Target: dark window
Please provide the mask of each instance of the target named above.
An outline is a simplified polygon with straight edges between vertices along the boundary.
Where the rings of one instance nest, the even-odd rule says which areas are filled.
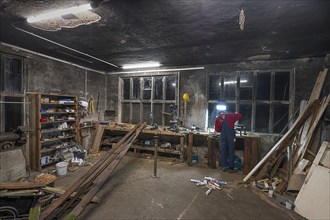
[[[154,97],[155,100],[162,100],[163,98],[163,78],[155,78],[155,82]]]
[[[209,112],[208,119],[208,127],[210,128],[214,128],[215,120],[217,116],[219,111],[216,108],[217,103],[209,103],[208,108],[208,114]]]
[[[5,56],[3,56],[2,63],[3,68],[2,73],[1,79],[2,83],[1,87],[3,91],[17,93],[21,93],[22,91],[22,85],[23,67],[22,63],[23,65],[22,59]]]
[[[246,128],[246,130],[250,131],[251,129],[251,124],[252,108],[252,104],[241,104],[240,107],[240,112],[242,115],[241,119],[240,120],[240,124],[245,126]]]
[[[140,98],[140,78],[133,78],[133,96],[132,98],[136,100],[139,100]]]
[[[219,75],[210,75],[209,80],[209,100],[220,100],[221,98],[220,90],[221,76]]]
[[[269,130],[269,105],[267,104],[257,104],[256,109],[256,126],[255,130],[258,132],[268,132]]]
[[[240,100],[252,100],[253,86],[253,73],[241,73],[240,78]]]
[[[145,100],[149,100],[151,99],[152,83],[152,79],[148,77],[144,77],[146,78],[143,78],[143,99]]]
[[[126,99],[130,99],[130,79],[123,79],[124,87],[123,94],[123,98]]]
[[[274,121],[273,132],[276,133],[280,133],[285,126],[286,126],[288,122],[288,118],[289,106],[285,104],[274,104]],[[286,127],[285,132],[287,129]]]
[[[270,100],[270,86],[271,78],[271,74],[270,72],[268,73],[258,73],[257,76],[257,100]]]
[[[224,79],[224,100],[236,100],[236,93],[237,79],[236,74],[228,73],[230,74],[225,74]]]
[[[132,123],[136,124],[140,122],[140,103],[132,103]],[[126,117],[125,114],[124,117]]]
[[[289,100],[289,93],[290,87],[289,89],[290,81],[290,73],[288,72],[275,72],[275,95],[274,99],[277,100]]]
[[[176,78],[173,76],[170,76],[166,77],[166,100],[175,100],[175,96],[176,84]]]

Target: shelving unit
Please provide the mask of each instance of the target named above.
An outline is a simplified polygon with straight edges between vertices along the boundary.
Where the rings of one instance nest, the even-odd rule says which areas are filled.
[[[51,94],[33,93],[28,96],[31,102],[30,111],[31,109],[30,126],[33,130],[30,134],[30,167],[34,170],[40,170],[46,166],[60,161],[60,157],[57,155],[63,155],[63,152],[66,151],[73,146],[71,141],[79,142],[78,133],[78,128],[79,122],[78,113],[77,98],[76,96]]]

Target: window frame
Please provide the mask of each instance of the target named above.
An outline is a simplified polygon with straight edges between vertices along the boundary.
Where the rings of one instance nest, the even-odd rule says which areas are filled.
[[[294,68],[290,69],[281,69],[259,70],[233,71],[234,72],[220,72],[208,73],[207,88],[207,99],[208,109],[210,104],[214,104],[220,101],[224,101],[228,104],[235,104],[235,112],[240,112],[240,105],[252,105],[252,107],[250,131],[256,132],[256,110],[257,104],[269,104],[269,113],[268,132],[273,134],[274,130],[274,106],[279,104],[288,105],[288,118],[289,128],[292,124],[291,119],[293,115],[294,111],[295,87],[295,69]],[[289,100],[275,100],[275,72],[288,72],[289,76]],[[268,72],[270,75],[270,96],[269,100],[257,100],[257,74],[263,74]],[[240,100],[240,77],[242,73],[252,73],[253,77],[252,96],[252,100]],[[225,74],[235,74],[236,78],[235,99],[226,99],[224,96],[224,82]],[[209,100],[209,92],[210,75],[219,75],[221,81],[220,92],[220,96],[218,100]],[[212,120],[209,115],[207,124],[208,128],[213,128],[209,126],[211,125],[208,120]],[[210,110],[208,110],[208,114],[210,115]]]
[[[153,117],[150,117],[147,121],[150,123],[154,123],[155,116],[154,115],[159,113],[154,112],[154,106],[157,104],[161,104],[162,112],[169,112],[169,109],[166,109],[166,106],[170,104],[178,105],[179,97],[178,98],[179,90],[179,85],[178,81],[179,77],[179,72],[173,72],[165,74],[163,73],[156,72],[146,75],[123,76],[119,77],[119,98],[118,102],[119,114],[119,118],[120,122],[124,121],[129,123],[133,123],[133,105],[138,103],[139,107],[139,120],[140,122],[144,120],[144,106],[150,104],[150,112],[152,112]],[[175,100],[166,100],[166,79],[171,77],[175,77]],[[149,100],[143,99],[144,85],[144,78],[151,78],[151,96]],[[133,99],[133,78],[140,78],[140,99]],[[155,78],[162,78],[162,99],[155,99]],[[124,79],[130,79],[130,99],[124,99]],[[128,120],[124,120],[124,117],[127,117],[127,115],[123,115],[123,104],[129,104],[129,109]],[[161,114],[161,125],[164,126],[169,125],[165,114]]]

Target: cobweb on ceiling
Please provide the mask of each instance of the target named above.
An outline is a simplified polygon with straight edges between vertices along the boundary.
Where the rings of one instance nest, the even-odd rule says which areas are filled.
[[[242,32],[244,29],[245,21],[245,17],[244,10],[242,9],[240,10],[239,19],[239,25]]]

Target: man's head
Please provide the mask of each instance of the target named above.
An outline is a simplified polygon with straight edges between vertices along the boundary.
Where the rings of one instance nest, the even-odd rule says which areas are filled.
[[[219,113],[219,117],[223,119],[225,118],[225,112],[224,111],[220,111]]]

